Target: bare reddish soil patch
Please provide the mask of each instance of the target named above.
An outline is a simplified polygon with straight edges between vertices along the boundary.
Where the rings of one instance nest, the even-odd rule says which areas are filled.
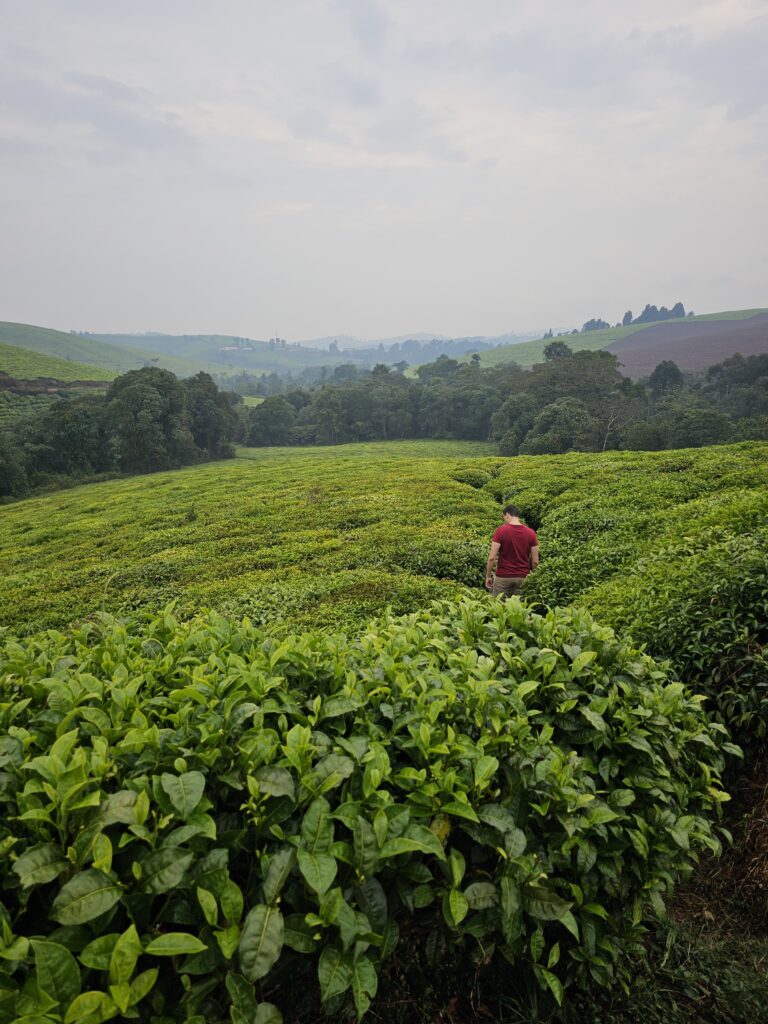
[[[755,354],[768,353],[768,314],[761,314],[744,320],[702,321],[664,323],[639,331],[606,346],[606,350],[617,356],[625,374],[633,378],[648,376],[658,364],[665,360],[674,361],[681,369],[700,370],[729,358],[738,352],[745,356]]]

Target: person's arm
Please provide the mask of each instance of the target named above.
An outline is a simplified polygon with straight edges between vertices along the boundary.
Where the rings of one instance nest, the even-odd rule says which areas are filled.
[[[535,570],[539,564],[539,549],[538,545],[535,545],[530,548],[529,556],[530,554],[530,563],[531,571]]]
[[[493,571],[500,547],[500,543],[495,541],[491,543],[487,564],[487,569],[486,573],[485,586],[487,589],[491,589],[493,582]]]

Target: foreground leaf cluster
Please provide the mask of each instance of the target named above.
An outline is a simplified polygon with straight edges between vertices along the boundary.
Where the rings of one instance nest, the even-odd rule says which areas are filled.
[[[321,633],[282,639],[250,624],[213,616],[180,623],[169,613],[128,624],[107,618],[76,630],[5,643],[0,654],[0,851],[0,1022],[95,1024],[120,1017],[167,1022],[276,1022],[297,979],[313,976],[330,1011],[349,999],[362,1017],[375,996],[381,968],[400,945],[420,942],[435,959],[449,946],[500,954],[561,1000],[565,986],[615,978],[625,954],[637,948],[648,913],[663,914],[665,894],[704,849],[717,852],[724,728],[707,721],[699,700],[652,661],[579,610],[534,615],[519,600],[440,602],[417,614],[384,620],[355,639]]]

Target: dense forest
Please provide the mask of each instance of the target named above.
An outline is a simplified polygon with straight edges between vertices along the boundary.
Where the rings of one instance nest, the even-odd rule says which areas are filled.
[[[334,369],[334,379],[312,389],[297,387],[270,397],[248,413],[247,431],[242,440],[251,445],[330,444],[358,441],[413,438],[494,440],[503,455],[543,454],[614,449],[658,450],[768,437],[768,356],[733,357],[711,368],[701,380],[687,380],[674,362],[662,362],[645,382],[635,382],[623,376],[616,357],[604,351],[572,351],[562,340],[554,340],[545,348],[546,361],[526,371],[515,365],[483,369],[477,359],[465,364],[444,356],[416,370],[416,379],[380,364],[368,375],[354,371],[344,380],[345,367]]]
[[[209,375],[204,373],[180,381],[171,371],[157,368],[142,368],[117,377],[105,393],[57,401],[40,414],[24,418],[0,435],[0,496],[20,496],[35,488],[71,482],[107,473],[142,473],[230,457],[238,422],[236,407],[241,397],[220,390]]]

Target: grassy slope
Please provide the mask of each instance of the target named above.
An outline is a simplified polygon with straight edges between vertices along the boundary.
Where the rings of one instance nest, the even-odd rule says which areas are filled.
[[[748,318],[768,311],[764,309],[745,310],[706,314],[672,320],[632,325],[625,327],[614,327],[573,335],[564,335],[560,338],[574,350],[589,350],[593,351],[603,349],[613,342],[648,328],[657,326],[661,323],[691,323],[699,321],[738,320]],[[543,360],[543,351],[551,339],[541,339],[520,344],[504,346],[480,353],[482,366],[495,366],[512,361],[527,367]]]
[[[40,378],[49,378],[64,382],[87,380],[106,381],[113,379],[115,375],[113,371],[47,355],[32,350],[0,343],[0,370],[19,380],[32,380]]]
[[[270,350],[266,343],[256,342],[257,350],[251,353],[231,353],[219,351],[223,346],[235,343],[235,338],[217,335],[140,337],[133,335],[91,335],[87,337],[32,325],[0,322],[0,342],[59,358],[68,359],[121,373],[140,367],[146,362],[156,360],[157,365],[168,369],[180,376],[190,376],[201,371],[229,375],[243,371],[257,373],[295,371],[309,366],[332,365],[353,361],[348,354],[332,354],[318,350],[304,350],[300,353],[290,350]],[[158,348],[152,347],[155,340]]]
[[[93,339],[33,325],[0,322],[0,342],[20,348],[65,360],[69,359],[95,367],[105,368],[117,374],[141,367],[146,362],[158,357],[159,364],[182,376],[189,376],[205,368],[196,362],[169,356],[162,356],[147,350],[115,345]],[[227,367],[216,367],[217,371],[224,371]]]
[[[689,319],[694,322],[699,321],[738,320],[747,319],[768,312],[768,308],[756,308],[752,309],[738,310],[696,315]]]

